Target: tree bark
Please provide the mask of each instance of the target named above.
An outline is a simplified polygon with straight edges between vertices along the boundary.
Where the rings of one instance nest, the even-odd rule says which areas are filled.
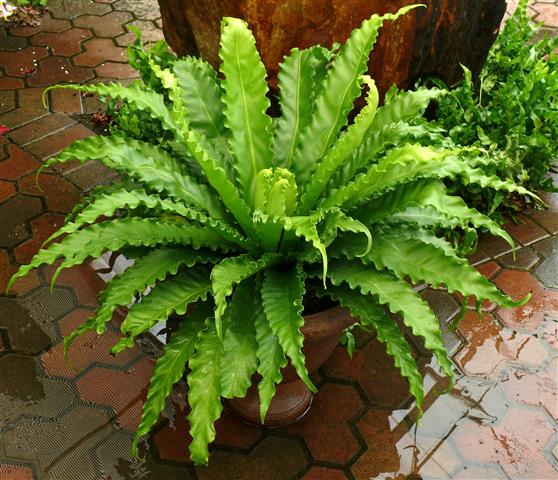
[[[414,0],[283,0],[158,0],[161,8],[164,34],[169,44],[178,55],[199,54],[217,68],[219,64],[218,54],[220,21],[223,16],[233,16],[247,20],[255,36],[260,53],[269,73],[270,86],[275,87],[279,63],[292,47],[305,48],[317,43],[329,47],[335,42],[343,42],[354,28],[374,13],[394,12],[400,7],[412,4]],[[403,88],[410,86],[418,79],[435,75],[451,85],[462,77],[461,63],[468,66],[474,75],[478,74],[495,39],[506,8],[506,0],[428,0],[428,7],[415,10],[395,22],[385,23],[370,61],[370,74],[375,79],[381,92],[385,92],[394,83]]]

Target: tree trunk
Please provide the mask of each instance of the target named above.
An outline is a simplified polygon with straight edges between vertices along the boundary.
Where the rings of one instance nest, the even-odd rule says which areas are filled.
[[[414,3],[414,0],[394,0],[390,2],[383,0],[160,0],[164,34],[168,42],[178,55],[199,54],[217,68],[219,64],[218,50],[220,21],[223,16],[233,16],[247,20],[254,34],[263,60],[270,75],[269,80],[272,87],[276,85],[278,65],[293,47],[305,48],[317,43],[329,47],[335,42],[343,42],[360,22],[374,13],[394,12],[400,7]],[[418,79],[435,75],[451,85],[462,77],[461,63],[467,66],[477,75],[495,38],[506,8],[506,0],[428,0],[428,7],[411,12],[394,23],[385,22],[370,62],[370,73],[383,93],[394,83],[403,88],[410,86]]]

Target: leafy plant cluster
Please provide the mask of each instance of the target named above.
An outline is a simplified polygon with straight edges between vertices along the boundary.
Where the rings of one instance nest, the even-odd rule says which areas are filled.
[[[496,223],[447,191],[443,180],[459,178],[466,184],[527,195],[526,189],[482,171],[484,159],[473,149],[440,147],[440,129],[421,120],[429,103],[443,92],[425,88],[391,95],[383,106],[378,107],[378,92],[372,79],[365,75],[368,59],[383,21],[396,19],[414,6],[395,13],[366,19],[335,52],[318,46],[303,50],[294,49],[281,65],[279,76],[281,117],[271,119],[265,69],[257,51],[253,35],[244,22],[233,17],[222,20],[220,74],[200,58],[169,59],[164,49],[139,53],[133,60],[144,82],[58,86],[115,99],[137,116],[137,128],[129,123],[106,136],[79,140],[46,163],[99,160],[119,173],[123,181],[96,190],[69,215],[64,226],[47,241],[48,245],[14,275],[9,285],[36,267],[60,261],[52,282],[62,270],[108,251],[123,251],[135,259],[134,265],[110,281],[101,293],[99,311],[65,340],[66,348],[76,336],[87,331],[103,332],[117,307],[131,305],[120,327],[122,337],[111,349],[116,354],[134,345],[136,337],[173,314],[184,315],[157,362],[133,448],[158,420],[168,394],[187,369],[191,460],[205,464],[224,399],[244,396],[257,372],[262,422],[289,361],[309,389],[316,390],[307,372],[303,351],[303,300],[308,289],[349,309],[357,323],[374,330],[408,383],[420,411],[424,398],[422,378],[400,325],[389,313],[400,314],[403,323],[424,342],[448,377],[454,376],[436,316],[408,282],[426,282],[507,307],[517,305],[460,257],[452,244],[436,234],[440,229],[485,230],[513,242]],[[366,103],[350,122],[354,101],[365,93]]]
[[[533,23],[527,13],[528,0],[521,0],[515,14],[507,20],[492,49],[481,73],[478,84],[473,82],[470,71],[464,66],[465,80],[444,96],[437,99],[436,123],[449,132],[450,138],[458,145],[477,146],[488,150],[494,161],[486,164],[484,168],[487,173],[515,181],[530,190],[557,190],[549,175],[558,159],[558,57],[556,53],[558,38],[544,38],[537,40],[541,26]],[[462,187],[457,189],[470,203],[485,211],[494,212],[499,206],[501,212],[511,214],[533,202],[533,198],[515,194],[510,196],[480,188]],[[442,82],[436,82],[439,87],[447,88]]]
[[[48,0],[16,0],[16,2],[15,2],[17,6],[27,6],[38,7],[42,8],[47,6]]]

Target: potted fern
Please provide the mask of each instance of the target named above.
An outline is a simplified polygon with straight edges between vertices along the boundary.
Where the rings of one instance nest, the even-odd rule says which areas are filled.
[[[441,231],[482,229],[512,241],[497,224],[447,193],[442,180],[459,176],[464,182],[507,191],[528,192],[512,183],[485,175],[476,165],[484,161],[478,151],[428,146],[441,141],[441,132],[420,118],[429,101],[443,92],[426,89],[390,95],[380,108],[374,81],[363,74],[381,23],[393,20],[414,7],[407,7],[394,14],[368,18],[337,51],[316,47],[292,51],[280,67],[280,118],[269,118],[266,75],[249,28],[235,17],[222,20],[220,77],[206,62],[196,58],[171,59],[166,55],[146,55],[141,63],[146,83],[57,86],[117,99],[137,115],[141,128],[121,127],[110,136],[81,139],[44,164],[44,169],[57,162],[99,160],[119,173],[123,181],[95,191],[71,213],[63,227],[48,240],[49,244],[14,275],[10,285],[36,267],[61,260],[52,282],[60,271],[108,251],[125,251],[135,264],[109,282],[101,294],[98,312],[65,340],[66,346],[80,333],[95,330],[101,335],[116,308],[133,303],[120,327],[122,338],[112,349],[115,354],[134,345],[135,338],[173,314],[186,314],[156,364],[133,449],[136,453],[138,441],[156,423],[174,384],[187,372],[192,461],[200,465],[208,462],[208,446],[215,438],[214,423],[222,412],[222,399],[238,399],[257,391],[257,414],[263,423],[283,373],[295,372],[307,391],[316,391],[307,371],[324,360],[323,352],[306,360],[303,352],[314,323],[303,316],[303,303],[310,291],[343,307],[329,311],[320,328],[333,328],[333,346],[345,326],[355,323],[374,329],[408,382],[420,410],[423,400],[422,379],[403,334],[390,312],[400,314],[404,324],[425,342],[450,380],[453,374],[436,317],[406,280],[426,282],[507,307],[521,304],[503,294],[459,256],[454,246],[436,233]],[[347,121],[355,100],[365,91],[367,102],[352,122]],[[243,412],[254,406],[231,402],[231,409]],[[325,350],[331,349],[331,340],[325,339]]]

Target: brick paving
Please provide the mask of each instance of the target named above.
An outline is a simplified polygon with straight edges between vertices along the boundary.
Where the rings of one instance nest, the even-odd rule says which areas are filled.
[[[558,479],[558,194],[543,194],[551,209],[526,215],[523,224],[505,227],[521,246],[514,257],[503,243],[486,236],[471,262],[513,298],[533,291],[533,301],[518,310],[503,310],[486,303],[481,318],[469,311],[455,333],[447,329],[445,339],[458,375],[457,387],[448,395],[439,395],[445,386],[436,365],[419,344],[413,346],[424,375],[427,392],[425,414],[420,424],[406,385],[379,343],[371,337],[360,337],[352,362],[340,346],[313,379],[320,388],[309,415],[289,428],[268,431],[245,426],[226,413],[217,424],[217,437],[208,468],[194,468],[189,462],[186,445],[189,440],[183,385],[175,390],[166,413],[145,446],[145,461],[134,460],[128,452],[159,346],[150,338],[144,338],[138,346],[115,358],[106,352],[117,336],[114,323],[103,337],[89,334],[77,339],[70,350],[70,364],[62,356],[62,339],[93,312],[102,282],[88,265],[63,272],[51,294],[48,283],[52,267],[32,273],[14,286],[15,296],[0,296],[0,480],[93,479],[299,479],[310,480],[373,479]],[[110,181],[111,173],[95,162],[65,165],[43,175],[40,190],[34,184],[34,173],[41,163],[74,141],[94,134],[79,121],[99,108],[99,100],[67,91],[49,92],[49,109],[41,107],[42,88],[57,82],[131,78],[135,74],[126,64],[125,47],[130,38],[125,25],[139,25],[148,40],[162,39],[158,9],[155,0],[49,0],[50,11],[38,27],[10,27],[0,23],[0,122],[12,130],[0,139],[0,290],[20,263],[27,262],[47,236],[58,227],[83,192],[102,181]],[[448,293],[426,289],[422,293],[445,325],[459,314],[458,302]],[[532,2],[531,15],[546,22],[548,32],[558,25],[558,2]]]

